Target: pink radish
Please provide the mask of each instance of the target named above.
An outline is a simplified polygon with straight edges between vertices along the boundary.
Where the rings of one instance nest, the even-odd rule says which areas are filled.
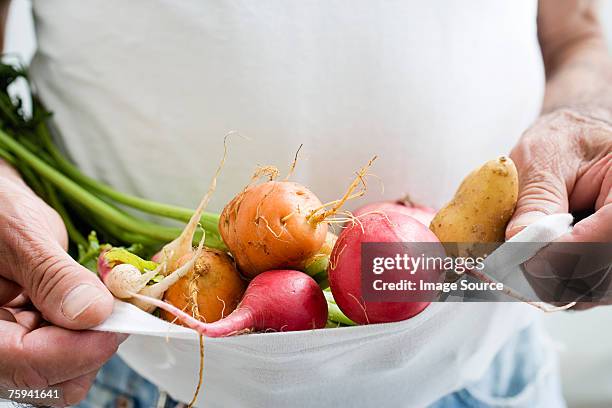
[[[100,278],[103,282],[105,280],[107,276],[110,272],[112,270],[113,266],[109,264],[105,257],[106,254],[109,250],[109,248],[106,248],[102,250],[98,256],[97,263],[97,271]]]
[[[139,294],[132,295],[138,300],[149,303],[174,315],[186,325],[201,334],[210,337],[221,337],[255,331],[295,331],[316,329],[325,327],[327,320],[327,303],[323,292],[312,278],[302,272],[291,270],[272,270],[257,275],[249,284],[242,300],[236,309],[226,317],[213,323],[203,323],[176,307],[160,300]]]
[[[422,301],[411,302],[408,297],[405,302],[380,302],[364,301],[362,294],[361,244],[365,242],[396,243],[406,242],[423,243],[434,243],[433,249],[436,255],[444,256],[444,250],[437,238],[428,228],[410,216],[402,213],[391,211],[385,214],[378,212],[371,212],[359,217],[340,234],[330,257],[330,265],[328,269],[329,282],[333,296],[341,310],[353,321],[362,324],[401,321],[415,316],[428,306],[430,302]],[[429,282],[437,282],[443,280],[441,271],[419,269],[412,275],[406,273],[404,277],[417,283],[421,280]],[[422,292],[415,291],[415,298],[424,299],[426,294]],[[421,254],[410,254],[415,257]],[[436,242],[440,247],[435,246]]]
[[[414,218],[426,226],[428,226],[436,213],[436,210],[432,208],[415,204],[408,199],[402,199],[402,200],[371,203],[360,208],[353,212],[353,215],[357,217],[369,213],[379,211],[385,213],[392,211],[408,215]]]

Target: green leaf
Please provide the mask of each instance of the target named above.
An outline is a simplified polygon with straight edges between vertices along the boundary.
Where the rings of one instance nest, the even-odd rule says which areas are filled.
[[[138,268],[142,273],[146,270],[152,270],[156,269],[158,265],[156,262],[150,261],[145,260],[123,248],[116,247],[112,249],[105,253],[104,257],[111,265],[115,263],[125,263],[130,264]]]
[[[86,247],[82,245],[78,245],[78,263],[90,270],[97,273],[97,260],[100,253],[104,248],[108,247],[108,245],[100,245],[95,231],[92,231],[88,237],[88,244]]]
[[[340,326],[354,326],[357,324],[354,322],[345,315],[337,305],[330,290],[326,288],[323,292],[326,298],[328,306],[328,321],[339,323]]]

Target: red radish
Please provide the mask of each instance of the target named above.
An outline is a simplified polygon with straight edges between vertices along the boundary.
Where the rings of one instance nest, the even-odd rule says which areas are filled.
[[[357,217],[369,213],[379,211],[385,213],[392,211],[408,215],[414,218],[426,226],[429,226],[436,213],[436,210],[432,208],[415,204],[408,199],[401,199],[403,200],[378,202],[369,204],[361,207],[354,211],[353,215]]]
[[[410,216],[402,213],[391,211],[385,214],[373,212],[363,215],[342,231],[331,254],[328,272],[330,286],[333,296],[341,310],[352,320],[361,324],[401,321],[415,316],[429,305],[428,301],[402,302],[381,302],[364,301],[362,294],[361,252],[361,244],[365,242],[396,243],[406,242],[423,243],[437,243],[441,246],[428,247],[430,252],[433,247],[435,255],[444,256],[444,249],[435,235],[425,226]],[[428,282],[438,282],[442,280],[441,271],[422,269],[417,269],[413,275],[405,273],[405,278],[417,283],[421,280]],[[415,298],[424,299],[426,294],[424,292],[414,291]],[[421,254],[410,254],[415,257]]]
[[[322,291],[314,280],[302,272],[291,270],[272,270],[257,275],[249,284],[242,300],[236,309],[226,317],[212,323],[203,323],[176,307],[160,300],[137,294],[133,295],[138,299],[158,307],[175,316],[186,325],[201,334],[210,337],[221,337],[254,331],[296,331],[322,328],[326,326],[328,312],[326,299]]]

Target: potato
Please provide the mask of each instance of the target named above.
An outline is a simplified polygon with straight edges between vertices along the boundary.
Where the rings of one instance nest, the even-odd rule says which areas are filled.
[[[247,284],[240,275],[232,258],[224,252],[206,248],[195,263],[191,271],[165,292],[164,300],[185,311],[189,314],[193,314],[191,296],[196,289],[198,307],[201,320],[208,323],[216,321],[230,314],[237,306],[241,299]],[[175,317],[169,313],[161,310],[161,318],[170,321],[174,321]],[[184,264],[191,258],[192,254],[188,254],[178,261],[179,266]]]
[[[504,155],[494,160],[490,160],[467,176],[462,182],[452,200],[438,212],[430,224],[430,228],[441,242],[459,242],[471,244],[460,245],[450,251],[449,255],[460,256],[474,256],[483,254],[474,253],[475,247],[482,247],[473,243],[486,243],[503,242],[505,237],[505,229],[514,211],[518,196],[518,176],[516,168],[512,160]]]

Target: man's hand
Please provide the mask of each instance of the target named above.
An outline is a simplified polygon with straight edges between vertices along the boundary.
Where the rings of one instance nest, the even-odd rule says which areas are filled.
[[[507,228],[507,239],[545,215],[559,213],[589,211],[594,213],[576,223],[572,231],[557,239],[555,245],[546,248],[524,266],[527,279],[542,299],[558,299],[563,305],[573,301],[581,302],[574,308],[583,309],[612,302],[612,282],[609,276],[609,245],[583,245],[566,243],[612,242],[612,125],[568,110],[561,110],[543,116],[524,134],[510,155],[518,167],[520,191],[516,210]],[[582,262],[574,261],[583,258]]]
[[[533,281],[538,281],[534,288],[538,292],[546,292],[549,299],[558,297],[558,291],[575,293],[578,301],[602,304],[612,302],[612,283],[604,261],[602,270],[599,264],[606,259],[606,245],[581,245],[572,243],[585,242],[612,243],[612,62],[598,17],[597,2],[593,0],[540,0],[538,12],[538,35],[547,78],[542,115],[531,128],[526,131],[510,155],[518,167],[520,180],[519,199],[515,213],[506,231],[506,237],[510,238],[523,228],[548,214],[570,212],[593,212],[590,216],[576,223],[573,230],[558,239],[560,243],[543,249],[525,268],[526,275]],[[567,250],[580,252],[572,255],[580,256],[583,262],[574,267],[563,252]],[[603,258],[590,253],[604,247]],[[578,303],[581,308],[592,306],[587,303]]]
[[[520,189],[517,207],[507,229],[507,238],[511,237],[528,225],[549,214],[594,210],[594,214],[577,223],[572,231],[561,238],[560,242],[609,242],[612,238],[612,126],[602,121],[596,120],[569,110],[561,110],[542,116],[530,129],[526,131],[510,155],[519,169]]]
[[[124,336],[109,333],[74,330],[90,328],[104,321],[112,311],[113,298],[95,275],[75,262],[66,252],[67,234],[60,217],[31,191],[12,169],[0,161],[0,355],[2,359],[0,366],[0,389],[61,387],[64,396],[59,405],[75,404],[84,398],[98,369],[113,355]]]
[[[612,62],[598,18],[597,3],[591,0],[540,0],[538,12],[538,35],[547,76],[546,89],[543,105],[544,113],[532,127],[526,131],[510,155],[519,169],[520,184],[519,199],[516,211],[507,229],[507,239],[545,214],[595,210],[593,215],[577,223],[573,231],[562,238],[562,242],[611,242],[612,235]]]

